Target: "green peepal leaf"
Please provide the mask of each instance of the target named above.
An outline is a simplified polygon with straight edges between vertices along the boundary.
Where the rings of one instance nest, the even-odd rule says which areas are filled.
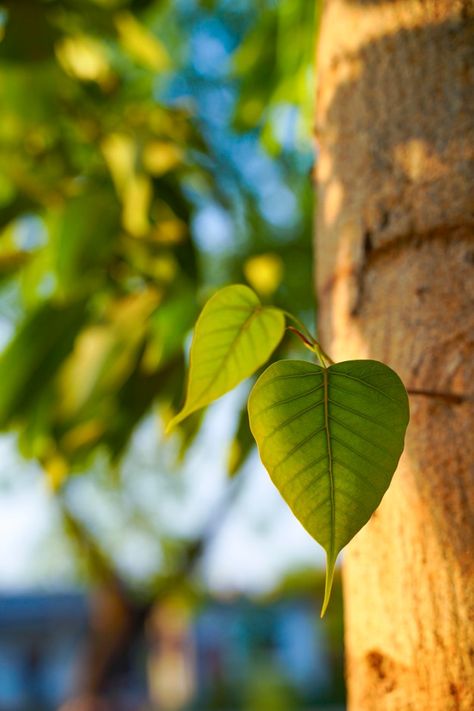
[[[327,554],[326,587],[321,616],[325,613],[329,600],[337,554],[367,522],[387,490],[403,450],[405,433],[409,418],[408,396],[402,382],[390,368],[376,361],[366,360],[341,362],[326,368],[305,361],[287,360],[272,364],[256,382],[250,395],[248,406],[251,430],[257,442],[261,459],[276,487],[302,525],[324,548]]]
[[[169,424],[168,430],[198,409],[207,405],[232,389],[243,380],[251,375],[266,362],[283,337],[285,326],[285,316],[279,309],[262,305],[255,293],[248,287],[241,285],[233,285],[220,290],[206,303],[197,321],[191,348],[189,376],[185,403],[182,409]]]

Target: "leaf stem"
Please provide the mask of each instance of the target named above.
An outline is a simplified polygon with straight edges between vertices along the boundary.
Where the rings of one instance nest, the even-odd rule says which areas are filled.
[[[309,349],[313,351],[314,349],[314,345],[312,341],[309,341],[305,334],[300,331],[296,328],[292,326],[287,326],[287,329],[299,337],[305,346]]]
[[[304,335],[308,343],[312,344],[316,343],[314,338],[307,328],[299,319],[289,312],[285,310],[281,310],[284,315],[298,327],[296,329],[289,327],[292,331],[298,334]]]
[[[323,364],[324,367],[326,368],[335,362],[327,355],[318,342],[315,341],[314,344],[313,349],[316,354]]]
[[[325,353],[325,352],[320,345],[301,321],[289,312],[282,310],[285,316],[296,324],[297,328],[290,326],[287,327],[290,331],[296,334],[301,340],[305,346],[315,354],[322,367],[326,368],[335,362]]]

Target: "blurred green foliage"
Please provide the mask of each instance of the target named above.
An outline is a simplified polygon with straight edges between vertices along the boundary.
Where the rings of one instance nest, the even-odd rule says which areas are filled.
[[[0,360],[0,428],[20,430],[21,452],[40,461],[55,488],[73,471],[84,471],[98,452],[105,450],[110,461],[117,463],[140,420],[153,408],[161,420],[168,421],[183,400],[186,344],[200,306],[215,287],[229,281],[247,282],[265,299],[312,319],[311,258],[311,154],[308,118],[312,108],[311,65],[314,37],[314,3],[298,0],[246,2],[131,0],[8,0],[0,3],[0,335],[5,347]],[[235,474],[252,447],[245,415],[236,413],[236,440],[230,444],[229,469]],[[201,425],[196,416],[179,426],[184,450]],[[224,54],[221,66],[211,59],[216,42]],[[199,220],[209,209],[221,222]],[[217,233],[217,248],[207,232]]]

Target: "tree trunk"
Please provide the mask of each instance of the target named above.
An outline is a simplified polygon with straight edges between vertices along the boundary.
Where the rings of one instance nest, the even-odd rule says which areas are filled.
[[[472,403],[474,379],[472,348],[473,321],[474,201],[473,147],[474,139],[474,6],[471,0],[326,0],[319,45],[316,135],[320,149],[318,168],[317,277],[321,341],[334,359],[376,358],[390,365],[400,374],[410,393],[411,417],[404,454],[390,488],[376,513],[347,549],[344,561],[347,673],[350,711],[471,711],[474,707],[474,592],[473,588],[474,500]]]

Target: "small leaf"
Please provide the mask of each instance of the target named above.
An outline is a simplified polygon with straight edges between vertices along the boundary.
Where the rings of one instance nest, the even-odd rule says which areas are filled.
[[[197,321],[191,349],[188,387],[185,403],[182,409],[170,423],[168,430],[196,410],[212,402],[236,386],[240,382],[254,373],[258,367],[266,362],[282,338],[285,326],[285,317],[279,309],[263,306],[253,291],[244,285],[233,285],[220,290],[206,303]]]
[[[260,457],[272,480],[295,515],[305,528],[324,548],[327,554],[326,587],[321,616],[325,612],[329,599],[337,554],[368,521],[388,488],[404,446],[404,437],[409,418],[408,398],[401,380],[388,366],[373,360],[348,361],[335,364],[326,369],[306,361],[286,360],[271,365],[256,382],[249,399],[250,426],[259,448]]]

